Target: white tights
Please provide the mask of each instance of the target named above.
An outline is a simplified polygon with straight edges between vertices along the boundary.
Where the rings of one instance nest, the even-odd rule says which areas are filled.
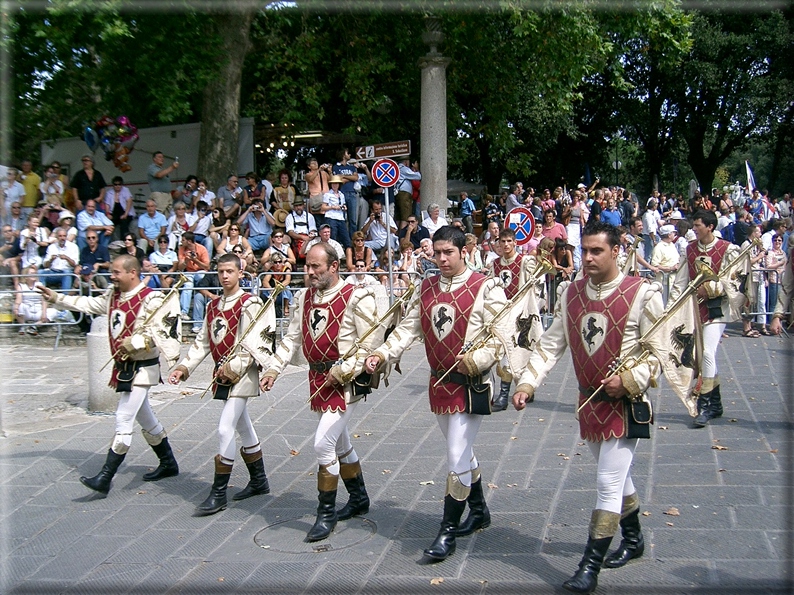
[[[630,475],[630,468],[633,458],[633,454],[639,439],[615,438],[599,442],[586,441],[597,463],[597,503],[595,508],[621,514],[623,497],[633,494],[636,490]]]
[[[319,414],[319,422],[315,434],[314,447],[319,465],[327,466],[327,471],[332,475],[339,475],[340,463],[353,463],[359,460],[351,442],[347,426],[358,403],[347,404],[345,411],[327,411]],[[349,453],[345,457],[339,458],[346,453]]]
[[[455,413],[451,414],[437,414],[436,418],[440,428],[446,440],[448,465],[448,471],[457,474],[462,485],[471,486],[471,471],[478,467],[478,462],[474,454],[473,447],[476,436],[482,421],[482,416],[463,413]]]
[[[703,325],[703,358],[701,374],[703,378],[713,378],[717,376],[717,358],[716,354],[719,342],[726,326],[724,323],[710,323]]]
[[[247,409],[247,398],[230,397],[225,401],[218,425],[219,441],[219,455],[232,463],[236,455],[235,429],[239,432],[243,448],[247,449],[257,445],[259,441],[255,430],[250,419]]]
[[[137,420],[141,427],[150,434],[155,435],[163,431],[163,427],[153,412],[148,399],[148,387],[133,386],[130,392],[121,392],[115,416],[115,434],[111,449],[118,454],[125,454],[130,447],[134,420]]]

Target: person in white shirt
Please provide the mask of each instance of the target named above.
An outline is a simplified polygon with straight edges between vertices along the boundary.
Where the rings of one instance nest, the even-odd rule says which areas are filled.
[[[386,246],[387,239],[388,235],[386,225],[387,219],[391,234],[391,244],[393,248],[397,248],[397,227],[392,217],[383,212],[383,204],[378,201],[372,201],[369,216],[361,230],[366,235],[365,246],[377,251]]]
[[[49,245],[43,263],[44,270],[41,271],[42,280],[46,283],[50,281],[60,282],[62,291],[71,290],[74,279],[72,274],[79,261],[79,249],[76,244],[67,240],[67,234],[66,230],[62,228],[58,228],[56,232],[57,241]]]
[[[7,179],[2,181],[2,185],[3,197],[0,201],[0,219],[3,224],[9,223],[11,215],[11,207],[12,203],[17,202],[24,205],[24,200],[26,195],[24,186],[16,180],[18,171],[14,168],[7,168]]]
[[[212,224],[212,214],[209,210],[209,204],[203,201],[199,201],[196,205],[195,209],[191,214],[196,220],[195,226],[193,230],[196,241],[202,244],[206,248],[211,259],[213,255],[214,243],[209,233],[209,229]]]
[[[317,228],[314,216],[305,209],[305,201],[301,196],[297,196],[293,204],[293,209],[287,216],[285,222],[285,231],[293,243],[294,251],[298,258],[302,258],[305,253],[304,248],[307,242],[317,235]]]
[[[431,238],[438,228],[448,225],[447,221],[444,217],[440,216],[440,206],[435,203],[431,203],[427,208],[428,217],[422,221],[422,226],[427,229]]]
[[[136,214],[133,204],[134,200],[128,187],[124,186],[123,178],[119,176],[112,177],[112,185],[107,189],[104,199],[104,211],[113,223],[116,229],[120,230],[120,237],[124,237],[129,231],[131,221],[135,218]]]
[[[365,260],[359,259],[355,261],[354,268],[356,274],[348,275],[345,279],[345,283],[359,287],[366,287],[372,285],[378,285],[379,283],[376,277],[367,273]]]
[[[323,242],[330,244],[335,249],[341,262],[345,257],[345,250],[339,242],[331,238],[331,226],[327,223],[320,226],[319,236],[313,239],[306,244],[304,250],[304,254],[307,254],[312,247],[318,243]]]

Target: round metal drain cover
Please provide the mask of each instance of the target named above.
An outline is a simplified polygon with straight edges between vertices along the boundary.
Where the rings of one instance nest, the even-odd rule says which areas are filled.
[[[372,538],[377,533],[377,525],[374,521],[361,517],[355,517],[348,520],[338,522],[334,530],[329,537],[321,541],[312,543],[305,543],[304,538],[315,522],[315,515],[304,515],[272,524],[260,530],[254,537],[255,543],[263,549],[281,553],[293,554],[324,553],[347,549],[360,544]]]

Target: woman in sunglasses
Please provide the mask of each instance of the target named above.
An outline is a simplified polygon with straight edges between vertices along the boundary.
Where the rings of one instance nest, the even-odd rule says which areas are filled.
[[[241,257],[245,262],[243,269],[254,263],[254,254],[247,239],[242,236],[239,224],[235,223],[231,223],[228,229],[228,233],[225,238],[221,241],[217,251],[218,255],[232,252],[235,247],[242,248]]]
[[[123,236],[124,246],[121,253],[123,255],[128,254],[137,258],[140,266],[142,267],[144,258],[146,256],[144,251],[136,245],[136,241],[133,235],[128,233]]]

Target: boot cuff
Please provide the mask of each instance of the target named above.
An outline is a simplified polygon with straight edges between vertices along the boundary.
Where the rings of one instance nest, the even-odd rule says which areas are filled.
[[[595,509],[592,513],[589,528],[589,536],[593,539],[613,538],[618,529],[621,514],[600,509]]]

